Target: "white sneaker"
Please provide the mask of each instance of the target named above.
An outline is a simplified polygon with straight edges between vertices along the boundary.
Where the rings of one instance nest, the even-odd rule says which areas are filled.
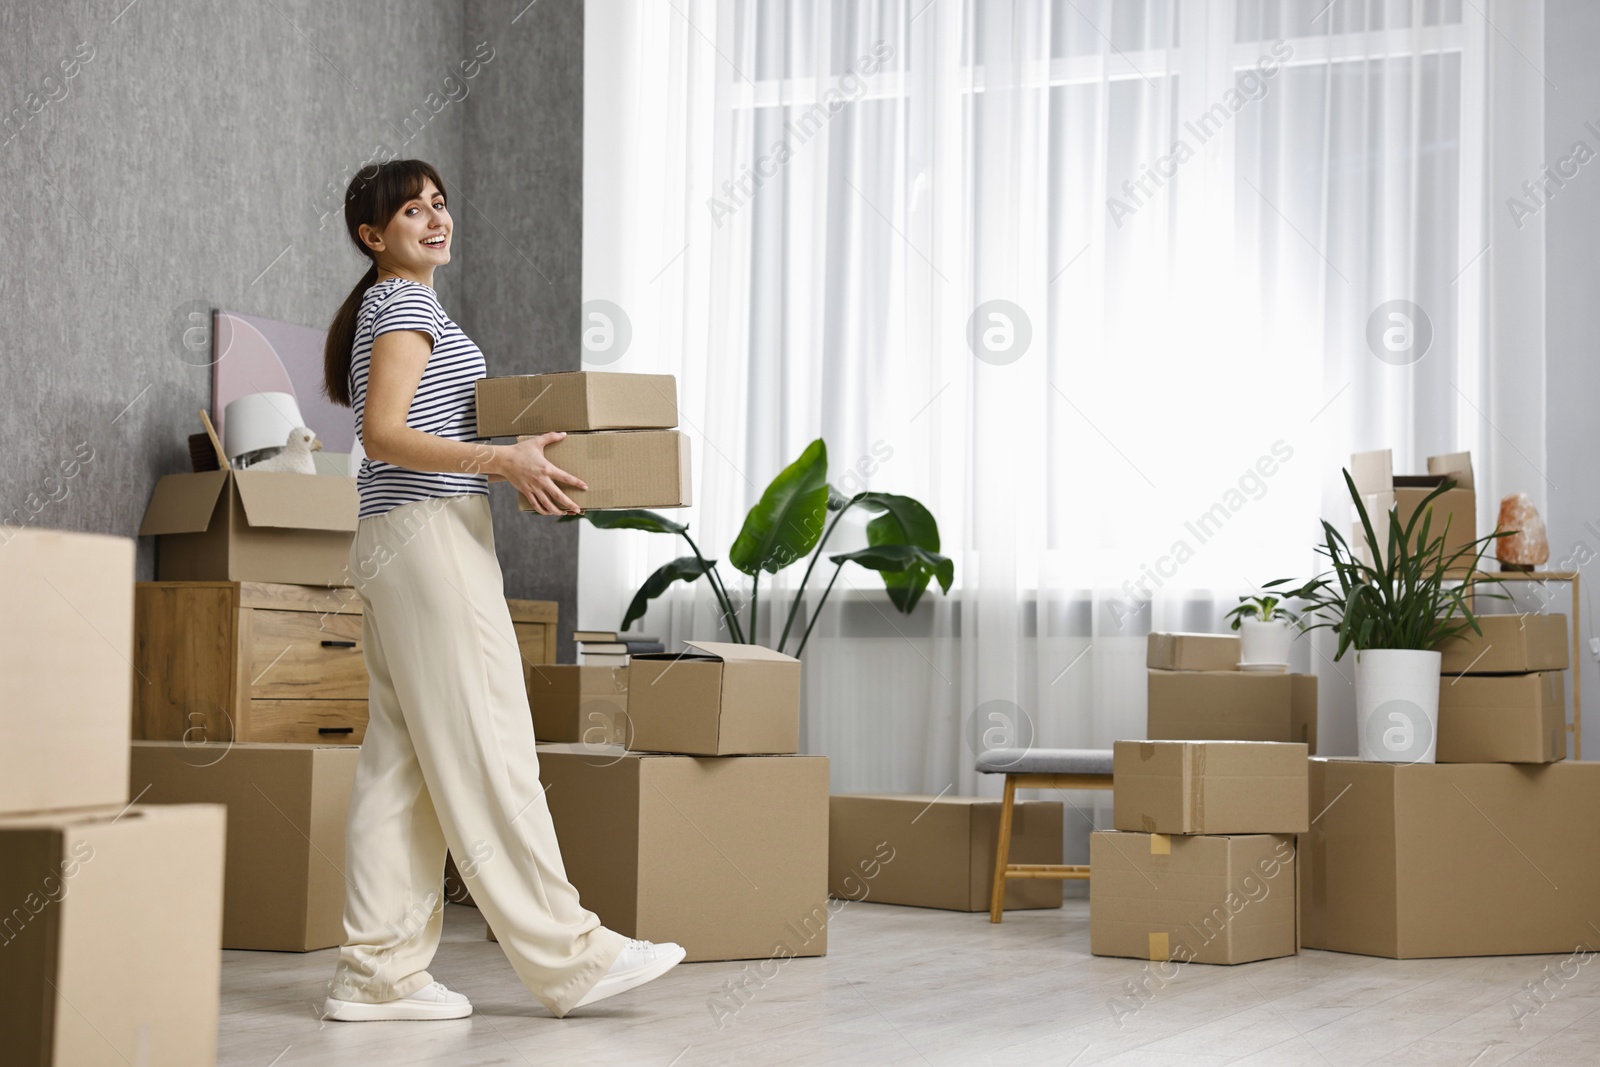
[[[686,958],[686,949],[675,943],[657,944],[642,940],[630,939],[606,973],[574,1007],[583,1007],[631,990],[663,975]]]
[[[406,997],[380,1003],[370,1003],[340,1000],[330,997],[325,1001],[324,1018],[337,1021],[408,1021],[457,1019],[472,1015],[472,1005],[466,996],[449,990],[442,984],[436,981]]]

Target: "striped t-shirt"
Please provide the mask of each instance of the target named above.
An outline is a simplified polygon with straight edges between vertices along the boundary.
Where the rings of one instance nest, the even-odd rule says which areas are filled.
[[[452,440],[480,442],[476,429],[475,381],[485,376],[486,366],[482,352],[444,312],[432,287],[404,279],[392,278],[378,282],[368,290],[358,311],[350,374],[350,389],[357,439],[362,435],[364,406],[373,341],[378,335],[399,329],[425,332],[432,340],[432,352],[419,383],[406,420],[409,427]],[[359,517],[380,515],[400,505],[431,498],[489,493],[486,474],[421,472],[366,458],[362,461],[356,482],[360,500]]]

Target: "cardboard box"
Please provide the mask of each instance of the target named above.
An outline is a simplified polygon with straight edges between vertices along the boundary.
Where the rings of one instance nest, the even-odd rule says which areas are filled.
[[[971,912],[989,911],[1002,801],[990,798],[919,795],[835,795],[830,798],[829,835],[829,891],[835,898]],[[1009,857],[1011,863],[1062,864],[1063,851],[1063,805],[1058,801],[1016,801]],[[1005,909],[1060,908],[1063,898],[1061,881],[1049,879],[1007,879]]]
[[[1600,763],[1564,761],[1534,766],[1499,763],[1402,764],[1316,759],[1311,764],[1311,809],[1321,814],[1300,839],[1304,893],[1304,944],[1308,947],[1396,958],[1571,953],[1575,945],[1594,945],[1596,904],[1600,894]]]
[[[542,742],[621,744],[627,740],[628,668],[564,664],[525,664],[524,672],[536,738]]]
[[[569,879],[606,926],[629,937],[680,943],[693,961],[825,955],[830,903],[828,897],[828,759],[808,756],[706,758],[630,753],[617,746],[602,753],[589,746],[539,745],[541,777]]]
[[[1092,954],[1159,961],[1235,964],[1297,954],[1298,941],[1295,839],[1291,835],[1192,836],[1096,831],[1090,840],[1090,946]]]
[[[146,804],[212,803],[226,805],[229,841],[235,842],[227,857],[222,930],[224,948],[298,952],[338,946],[346,940],[343,926],[346,819],[360,746],[136,741],[132,743],[131,792]]]
[[[477,430],[480,437],[498,437],[563,432],[677,427],[678,421],[675,378],[671,375],[581,371],[544,374],[483,378],[475,382]]]
[[[1317,742],[1317,677],[1307,674],[1276,674],[1233,671],[1148,671],[1147,737],[1152,740],[1232,740],[1304,743],[1314,755]]]
[[[554,466],[583,480],[590,488],[585,490],[563,485],[562,490],[577,506],[592,510],[638,508],[686,507],[692,504],[690,438],[676,430],[634,430],[571,434],[547,447],[544,454]],[[527,498],[519,495],[519,510],[534,511]]]
[[[131,1064],[194,1067],[215,1063],[219,1019],[224,812],[214,805],[115,808],[0,819],[0,962],[0,1033],[4,1038],[4,1062],[35,1067],[126,1067]]]
[[[1563,676],[1559,670],[1539,673],[1508,675],[1463,675],[1441,679],[1436,760],[1442,763],[1506,762],[1511,763],[1546,763],[1567,758],[1567,730]]]
[[[1444,536],[1443,552],[1446,556],[1476,541],[1476,500],[1470,452],[1464,452],[1428,457],[1426,475],[1395,476],[1391,451],[1386,449],[1352,455],[1350,474],[1367,510],[1380,544],[1387,544],[1389,510],[1394,507],[1403,528],[1424,498],[1448,478],[1455,481],[1455,487],[1433,500],[1429,540]],[[1366,562],[1371,562],[1359,517],[1353,517],[1351,544]],[[1461,575],[1471,568],[1463,564],[1446,572]],[[1487,555],[1493,556],[1492,546]]]
[[[127,538],[8,526],[0,536],[0,674],[6,690],[7,709],[0,716],[0,814],[125,804],[131,715],[135,543]]]
[[[1192,633],[1164,633],[1152,632],[1147,637],[1147,667],[1155,669],[1195,671],[1220,670],[1236,670],[1240,659],[1240,638],[1231,635]]]
[[[1446,675],[1512,673],[1565,670],[1570,666],[1567,619],[1565,614],[1516,614],[1512,615],[1475,615],[1482,630],[1481,636],[1469,630],[1441,645],[1441,672]]]
[[[209,472],[167,475],[160,479],[145,512],[139,535],[157,535],[157,579],[165,581],[232,580],[327,586],[349,586],[348,564],[360,504],[353,479],[286,473],[217,470]]]
[[[632,732],[627,744],[632,750],[704,755],[759,754],[791,754],[799,751],[800,660],[757,645],[725,642],[685,641],[688,652],[643,654],[632,657],[629,667],[628,721]]]
[[[1305,832],[1308,827],[1308,752],[1305,744],[1231,741],[1117,741],[1114,745],[1114,825],[1117,830],[1177,834],[1280,834]]]

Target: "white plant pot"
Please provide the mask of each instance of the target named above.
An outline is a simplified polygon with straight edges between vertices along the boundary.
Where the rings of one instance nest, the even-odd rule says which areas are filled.
[[[1376,649],[1356,652],[1355,680],[1359,759],[1366,761],[1405,763],[1434,763],[1436,754],[1441,655],[1438,651]]]
[[[1240,664],[1248,669],[1265,670],[1277,665],[1284,673],[1288,670],[1290,646],[1296,633],[1288,620],[1263,621],[1256,619],[1245,618],[1240,621]]]

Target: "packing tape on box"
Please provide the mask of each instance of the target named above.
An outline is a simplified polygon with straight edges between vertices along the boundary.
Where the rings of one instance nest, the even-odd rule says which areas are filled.
[[[1148,960],[1153,961],[1165,961],[1170,960],[1169,934],[1165,932],[1150,932],[1148,936]]]
[[[1192,765],[1188,768],[1189,774],[1188,785],[1190,813],[1190,825],[1198,832],[1203,832],[1205,827],[1205,814],[1204,785],[1206,770],[1206,749],[1203,745],[1191,746],[1189,750],[1193,758]]]
[[[1166,834],[1152,833],[1150,837],[1150,855],[1170,855],[1170,836]]]

